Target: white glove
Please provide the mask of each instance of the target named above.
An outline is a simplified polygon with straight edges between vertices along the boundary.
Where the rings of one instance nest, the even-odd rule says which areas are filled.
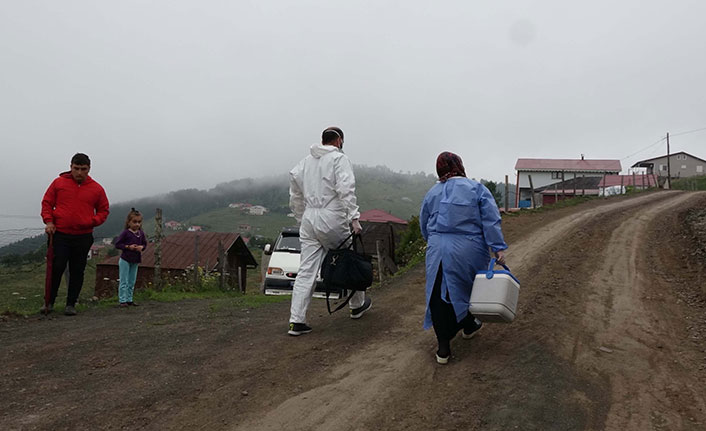
[[[362,231],[362,227],[358,219],[353,219],[351,225],[352,225],[353,233],[356,234],[360,234]]]

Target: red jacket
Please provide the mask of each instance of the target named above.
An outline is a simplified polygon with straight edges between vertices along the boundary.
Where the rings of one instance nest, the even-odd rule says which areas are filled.
[[[80,184],[75,181],[70,172],[63,172],[51,184],[43,197],[41,215],[45,224],[51,222],[56,226],[58,232],[75,235],[92,233],[93,228],[104,223],[109,213],[109,203],[103,187],[89,176]]]

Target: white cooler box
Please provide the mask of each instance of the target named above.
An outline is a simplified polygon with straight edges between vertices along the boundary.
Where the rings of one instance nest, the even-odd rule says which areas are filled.
[[[475,277],[470,300],[469,312],[483,322],[489,322],[508,323],[513,321],[515,317],[520,287],[520,283],[511,273],[508,267],[503,264],[504,270],[493,270],[497,259],[491,259],[488,271],[479,271]]]

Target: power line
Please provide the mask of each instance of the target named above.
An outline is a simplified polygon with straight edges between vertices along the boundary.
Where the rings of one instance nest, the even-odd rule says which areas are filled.
[[[674,133],[670,133],[670,135],[671,137],[683,135],[697,132],[706,130],[706,127],[702,127],[702,128],[692,130],[683,132]]]
[[[666,137],[662,137],[657,141],[644,148],[621,159],[622,160],[624,160],[630,158],[659,144],[666,139]]]

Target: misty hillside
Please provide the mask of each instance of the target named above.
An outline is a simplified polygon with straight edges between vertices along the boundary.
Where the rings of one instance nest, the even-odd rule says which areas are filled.
[[[293,224],[293,219],[286,217],[289,212],[288,176],[284,174],[260,179],[247,178],[219,184],[209,190],[187,189],[175,191],[161,195],[137,199],[133,201],[112,204],[107,222],[94,231],[95,238],[112,238],[123,229],[125,218],[130,208],[134,207],[143,213],[145,220],[143,228],[150,237],[154,234],[154,215],[156,207],[162,209],[164,222],[172,220],[188,225],[201,225],[205,230],[220,231],[242,231],[241,226],[251,226],[252,230],[244,235],[261,235],[272,238],[281,227]],[[436,180],[436,176],[423,173],[407,173],[395,172],[384,166],[371,167],[356,165],[354,169],[356,177],[358,202],[361,210],[381,209],[405,220],[417,214],[424,195]],[[0,248],[0,256],[10,254],[22,254],[34,251],[44,242],[43,236],[31,238]],[[240,210],[228,208],[228,204],[242,202],[267,207],[269,211],[265,216],[244,215]],[[502,196],[502,185],[498,185],[498,197]]]

